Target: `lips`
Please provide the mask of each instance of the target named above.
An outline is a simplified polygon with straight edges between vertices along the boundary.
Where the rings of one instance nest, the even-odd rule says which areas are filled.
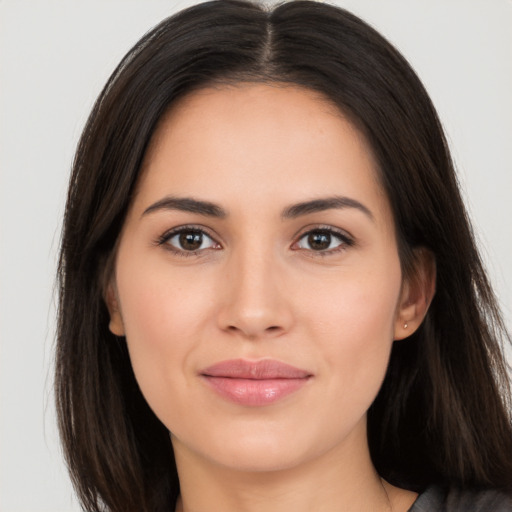
[[[218,394],[224,398],[239,405],[250,406],[262,406],[271,404],[299,390],[309,381],[312,376],[311,372],[274,360],[267,359],[254,362],[241,359],[222,361],[201,371],[200,375],[209,386]]]

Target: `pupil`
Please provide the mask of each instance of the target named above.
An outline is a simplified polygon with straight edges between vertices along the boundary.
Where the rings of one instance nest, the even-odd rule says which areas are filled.
[[[187,232],[179,234],[179,240],[180,244],[183,249],[192,251],[200,248],[202,243],[202,234],[197,232]]]
[[[310,246],[313,250],[324,250],[329,248],[331,241],[331,235],[327,233],[320,233],[311,233],[308,237],[308,242]]]

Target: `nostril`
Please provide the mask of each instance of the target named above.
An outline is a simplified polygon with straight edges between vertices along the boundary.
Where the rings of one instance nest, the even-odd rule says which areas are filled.
[[[226,330],[233,333],[243,333],[249,337],[254,338],[258,337],[258,335],[254,333],[250,332],[249,333],[250,329],[245,329],[238,327],[235,325],[229,325]],[[283,329],[279,326],[275,325],[274,326],[270,326],[266,328],[261,331],[262,335],[264,333],[271,334],[280,332]]]

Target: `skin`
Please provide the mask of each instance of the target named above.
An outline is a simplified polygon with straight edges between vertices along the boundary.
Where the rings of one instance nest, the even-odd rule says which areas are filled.
[[[297,86],[248,84],[204,89],[179,101],[161,122],[147,152],[137,190],[120,237],[114,273],[107,292],[111,332],[126,338],[135,375],[148,404],[171,432],[182,492],[177,511],[272,511],[407,510],[417,495],[382,482],[369,457],[366,435],[366,414],[384,379],[393,340],[406,337],[420,325],[433,292],[433,265],[419,252],[416,278],[407,280],[402,276],[390,206],[379,182],[375,162],[364,138],[331,104],[315,93]],[[263,407],[244,407],[218,395],[200,379],[200,370],[220,361],[239,358],[254,360],[272,358],[306,370],[313,375],[304,387],[282,399]],[[350,206],[283,218],[282,213],[289,205],[331,196],[341,196],[360,202],[369,212]],[[213,202],[227,212],[222,218],[168,208],[147,209],[169,196]],[[190,225],[205,232],[199,251],[185,251],[177,236],[164,238],[171,228]],[[317,228],[337,230],[325,248],[312,247],[307,233]]]

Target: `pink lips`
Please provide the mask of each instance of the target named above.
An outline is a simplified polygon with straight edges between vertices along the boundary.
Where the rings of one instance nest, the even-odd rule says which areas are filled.
[[[312,374],[306,371],[275,360],[262,360],[255,362],[248,361],[241,359],[222,361],[203,370],[199,373],[214,390],[223,397],[238,404],[248,406],[261,406],[271,404],[296,391],[307,383]]]

